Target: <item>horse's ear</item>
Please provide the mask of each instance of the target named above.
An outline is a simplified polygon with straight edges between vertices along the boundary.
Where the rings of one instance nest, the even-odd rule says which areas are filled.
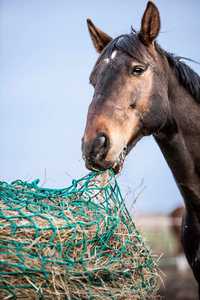
[[[139,34],[139,36],[142,42],[146,45],[151,45],[158,35],[160,30],[160,16],[159,11],[155,4],[153,2],[149,1],[147,5],[146,9],[142,18],[141,27]]]
[[[112,39],[110,36],[105,33],[95,26],[91,20],[89,19],[87,19],[87,23],[89,32],[94,46],[97,51],[98,52],[100,53],[104,48]]]

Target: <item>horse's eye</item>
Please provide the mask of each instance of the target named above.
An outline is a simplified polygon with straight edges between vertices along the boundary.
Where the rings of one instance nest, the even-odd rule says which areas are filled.
[[[131,75],[138,76],[142,75],[146,69],[144,66],[137,65],[133,67],[131,71]]]

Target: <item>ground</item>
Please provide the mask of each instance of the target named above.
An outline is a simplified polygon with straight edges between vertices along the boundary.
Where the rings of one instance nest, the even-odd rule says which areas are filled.
[[[192,273],[189,269],[185,273],[181,273],[177,271],[175,267],[174,267],[161,268],[165,275],[163,278],[164,280],[164,287],[161,287],[160,294],[166,300],[198,300],[197,287],[197,285]]]
[[[146,243],[152,251],[152,252],[158,260],[158,264],[161,271],[161,282],[162,280],[160,291],[161,299],[166,300],[198,300],[197,284],[194,278],[191,270],[189,265],[187,271],[178,271],[176,264],[176,258],[175,260],[177,246],[177,242],[174,237],[171,230],[171,224],[170,220],[167,216],[163,216],[149,215],[147,216],[139,216],[134,218],[136,223],[137,228],[139,228],[142,234],[146,241]]]

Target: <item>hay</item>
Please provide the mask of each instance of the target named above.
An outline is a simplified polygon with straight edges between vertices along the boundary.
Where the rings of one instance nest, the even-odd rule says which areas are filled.
[[[155,299],[158,287],[158,272],[156,264],[149,251],[145,246],[141,236],[137,230],[126,209],[117,183],[111,171],[102,179],[101,174],[91,173],[87,176],[79,180],[74,180],[69,188],[59,189],[50,189],[39,187],[37,181],[29,183],[18,180],[10,184],[0,181],[0,217],[1,221],[0,228],[0,299],[67,299],[71,300],[86,299]]]

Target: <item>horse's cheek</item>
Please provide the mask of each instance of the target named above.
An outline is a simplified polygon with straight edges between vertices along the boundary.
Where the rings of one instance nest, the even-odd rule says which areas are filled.
[[[147,134],[152,134],[154,133],[161,128],[164,123],[165,123],[167,115],[165,107],[162,104],[162,97],[159,95],[152,95],[149,100],[149,106],[148,110],[143,113],[142,116],[142,121],[144,128],[147,132]]]

